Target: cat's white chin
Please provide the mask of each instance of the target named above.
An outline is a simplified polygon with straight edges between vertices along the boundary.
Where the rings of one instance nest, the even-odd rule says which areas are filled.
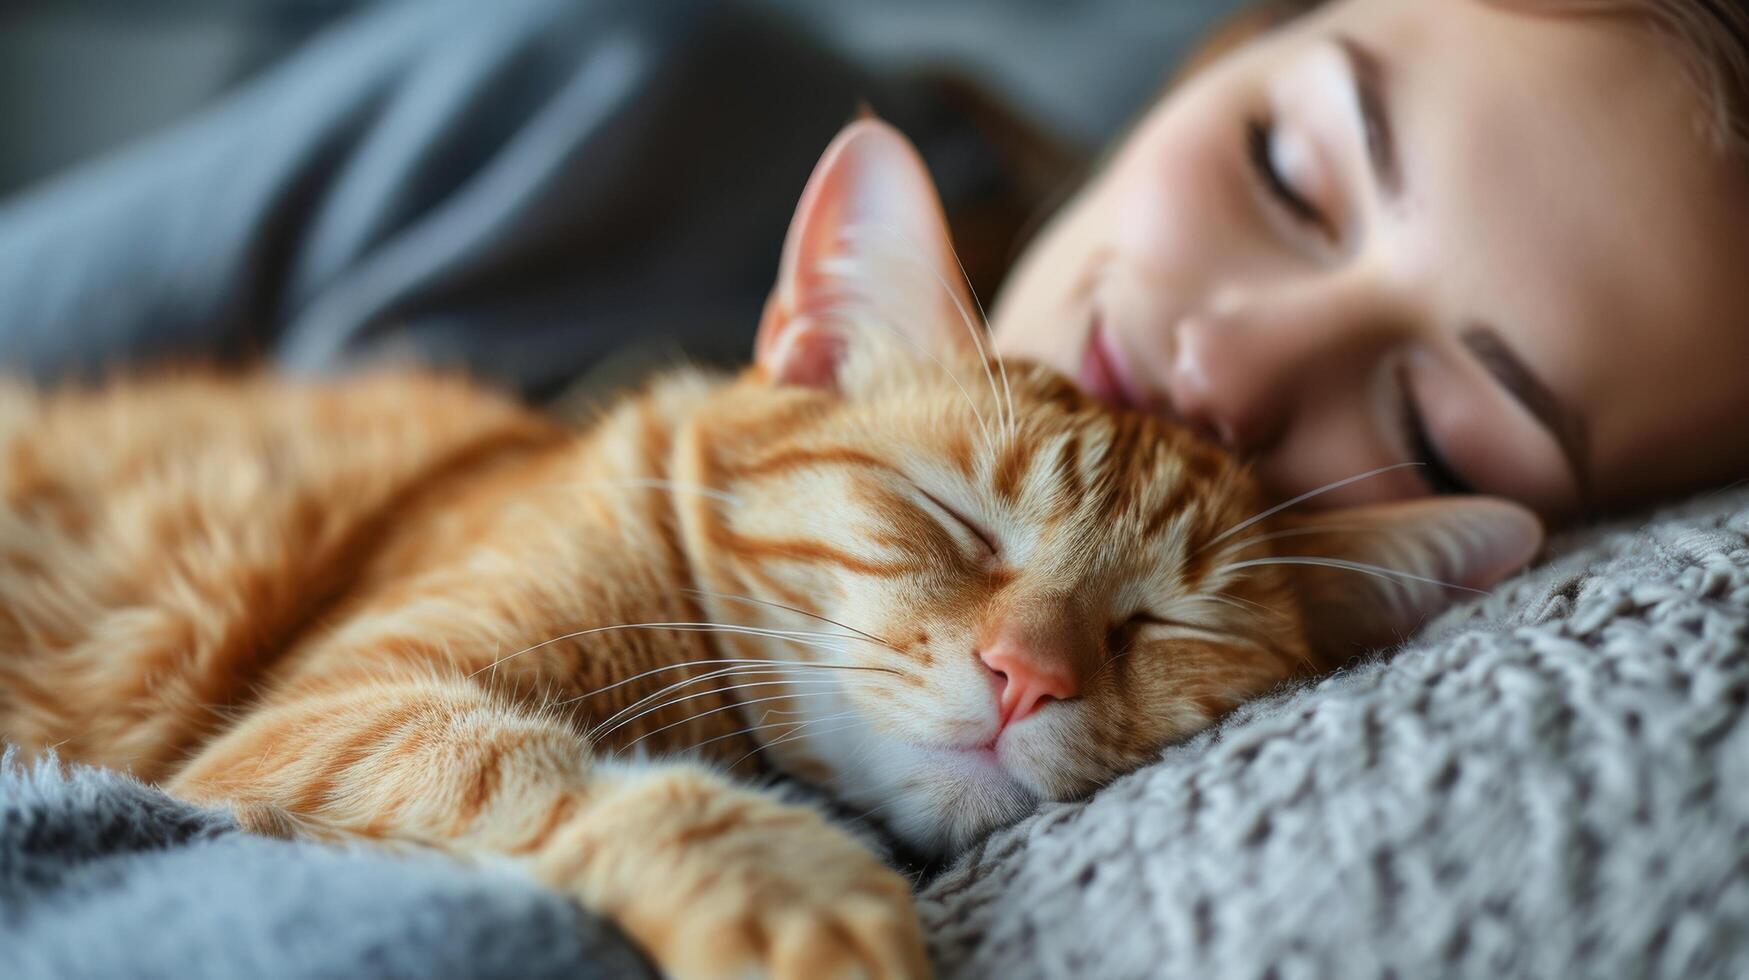
[[[865,756],[866,763],[844,790],[876,810],[875,817],[908,845],[924,853],[942,855],[958,852],[995,828],[1022,818],[1036,807],[1040,797],[1015,777],[990,748],[966,749],[922,746],[912,743],[892,742]]]

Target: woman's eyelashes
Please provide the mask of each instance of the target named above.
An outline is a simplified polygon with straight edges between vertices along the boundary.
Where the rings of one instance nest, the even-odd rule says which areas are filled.
[[[1398,383],[1404,439],[1409,448],[1413,461],[1421,464],[1420,475],[1430,492],[1437,495],[1458,495],[1474,493],[1473,487],[1454,470],[1433,444],[1407,376],[1407,370],[1399,368]]]
[[[1245,136],[1247,158],[1255,176],[1276,205],[1294,221],[1312,231],[1329,243],[1338,242],[1338,231],[1329,216],[1303,191],[1295,185],[1278,158],[1278,137],[1276,123],[1270,116],[1252,118],[1247,122]]]

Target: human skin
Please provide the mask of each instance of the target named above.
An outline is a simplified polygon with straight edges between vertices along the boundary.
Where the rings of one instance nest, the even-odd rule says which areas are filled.
[[[1104,398],[1177,417],[1252,458],[1268,488],[1283,499],[1389,464],[1422,461],[1330,492],[1316,502],[1330,506],[1440,492],[1482,492],[1522,501],[1556,522],[1749,476],[1749,275],[1749,165],[1714,146],[1700,124],[1704,102],[1675,52],[1640,25],[1619,19],[1529,15],[1475,0],[1341,0],[1239,47],[1177,87],[1140,120],[1107,164],[1031,245],[994,308],[993,325],[1000,350],[1045,361]]]

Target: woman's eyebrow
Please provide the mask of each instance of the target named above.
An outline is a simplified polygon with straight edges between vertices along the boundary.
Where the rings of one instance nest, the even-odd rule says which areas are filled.
[[[1476,323],[1466,329],[1461,336],[1462,343],[1517,401],[1552,434],[1567,460],[1583,497],[1588,486],[1589,456],[1588,430],[1581,418],[1560,400],[1556,394],[1504,342],[1497,331],[1486,324]]]
[[[1357,106],[1363,126],[1368,157],[1376,183],[1391,200],[1399,199],[1402,194],[1402,178],[1396,139],[1388,104],[1384,97],[1389,75],[1384,61],[1372,50],[1350,36],[1338,35],[1335,40],[1349,67],[1354,86]]]

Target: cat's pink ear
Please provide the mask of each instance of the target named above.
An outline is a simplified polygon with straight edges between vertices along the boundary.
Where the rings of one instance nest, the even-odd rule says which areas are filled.
[[[1516,503],[1488,497],[1440,497],[1296,515],[1283,521],[1278,554],[1283,560],[1305,562],[1289,565],[1307,619],[1309,639],[1324,659],[1339,663],[1351,655],[1400,641],[1448,606],[1490,589],[1529,563],[1543,547],[1543,526],[1535,514]]]
[[[945,217],[925,165],[911,144],[896,129],[874,118],[862,118],[844,128],[828,147],[806,186],[786,238],[777,282],[766,304],[755,349],[755,361],[775,383],[827,386],[837,383],[847,353],[872,333],[896,334],[903,342],[935,353],[971,344],[966,325],[972,308],[950,242]]]

